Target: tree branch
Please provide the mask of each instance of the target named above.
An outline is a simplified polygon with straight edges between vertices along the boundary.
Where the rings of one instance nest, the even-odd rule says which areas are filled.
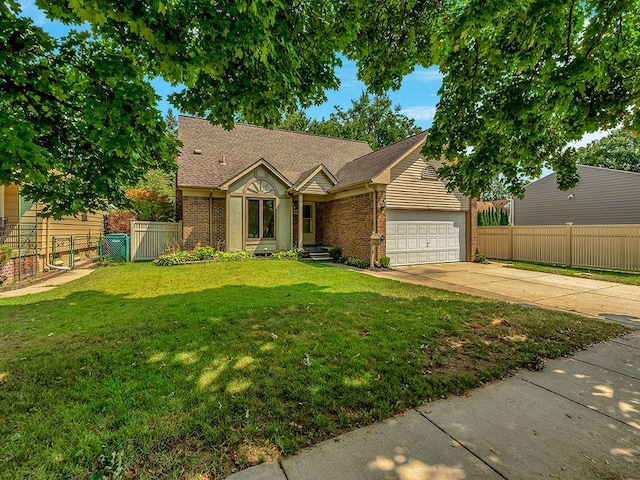
[[[565,59],[565,66],[568,65],[570,57],[571,51],[571,43],[572,27],[574,8],[575,4],[575,0],[572,0],[571,6],[570,8],[568,24],[567,43]]]

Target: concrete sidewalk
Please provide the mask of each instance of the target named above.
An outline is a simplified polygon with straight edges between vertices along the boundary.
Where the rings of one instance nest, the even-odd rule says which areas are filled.
[[[636,328],[640,328],[640,286],[625,285],[579,277],[574,277],[508,268],[502,263],[481,264],[463,262],[457,263],[397,267],[389,271],[366,271],[366,273],[377,277],[390,279],[514,303],[532,305],[544,308],[568,311],[588,316],[606,318]]]
[[[44,292],[48,291],[61,285],[85,276],[94,271],[94,268],[81,268],[70,270],[38,283],[26,286],[22,288],[0,292],[0,299],[27,295]]]
[[[279,463],[263,464],[230,476],[234,480],[369,480],[386,479],[405,480],[520,479],[543,478],[580,479],[640,479],[640,331],[624,337],[600,344],[573,357],[550,361],[542,372],[523,371],[514,377],[473,390],[463,397],[455,397],[431,403],[400,416],[354,431],[319,444],[296,455],[282,458]]]

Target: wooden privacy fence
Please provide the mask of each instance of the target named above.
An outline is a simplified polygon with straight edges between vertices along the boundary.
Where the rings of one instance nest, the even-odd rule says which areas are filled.
[[[131,221],[131,261],[142,261],[155,260],[168,248],[173,245],[182,245],[182,222],[163,222]]]
[[[562,226],[518,226],[478,227],[478,240],[480,253],[489,258],[582,267],[617,270],[640,271],[640,225],[574,225],[569,223]]]

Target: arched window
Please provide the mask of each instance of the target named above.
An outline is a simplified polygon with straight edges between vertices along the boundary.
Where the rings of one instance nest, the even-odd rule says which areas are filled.
[[[266,196],[271,195],[275,196],[276,194],[275,188],[271,184],[271,183],[265,180],[256,179],[245,187],[245,193],[250,194],[264,195]]]

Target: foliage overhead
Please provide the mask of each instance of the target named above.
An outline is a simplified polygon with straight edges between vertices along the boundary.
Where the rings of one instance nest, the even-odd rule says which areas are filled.
[[[125,185],[134,183],[150,168],[172,168],[177,142],[166,135],[164,121],[156,107],[157,96],[145,77],[145,69],[134,52],[112,41],[91,37],[89,33],[73,32],[59,40],[52,38],[26,18],[19,17],[17,4],[2,3],[0,9],[0,181],[5,184],[15,182],[21,186],[21,194],[29,199],[45,201],[45,213],[56,217],[104,208],[109,203],[123,201]]]
[[[585,147],[579,148],[576,153],[577,163],[583,165],[587,165],[612,169],[640,172],[640,135],[636,132],[621,130],[616,130],[607,136],[592,142]]]
[[[568,142],[581,139],[584,133],[623,125],[640,129],[640,2],[636,0],[463,0],[429,0],[385,1],[368,2],[362,11],[360,31],[348,48],[348,55],[357,61],[360,78],[375,92],[398,87],[403,77],[419,65],[437,65],[444,78],[434,122],[424,152],[436,158],[444,153],[451,162],[439,171],[454,187],[476,197],[485,191],[493,178],[501,174],[506,180],[510,193],[522,196],[527,179],[539,176],[545,166],[557,171],[560,188],[566,189],[576,185],[575,150],[565,148]]]
[[[230,128],[237,114],[254,124],[272,126],[279,123],[282,113],[325,100],[324,91],[340,85],[334,71],[342,54],[358,63],[359,76],[375,94],[399,87],[403,78],[417,66],[437,66],[443,77],[439,103],[424,153],[438,159],[443,153],[450,161],[440,171],[451,187],[476,197],[487,190],[493,178],[502,175],[511,194],[521,195],[527,179],[539,176],[545,166],[556,170],[561,188],[571,188],[577,181],[574,150],[565,148],[568,142],[580,139],[584,133],[621,126],[640,130],[640,0],[406,0],[326,0],[281,2],[277,0],[108,2],[104,0],[38,0],[38,5],[50,17],[70,24],[90,26],[89,33],[73,33],[56,41],[19,14],[19,4],[12,0],[0,6],[0,128],[2,132],[0,180],[20,182],[26,195],[51,203],[51,213],[60,214],[100,207],[108,199],[120,198],[124,184],[131,184],[152,167],[168,169],[176,144],[167,137],[148,78],[161,77],[182,89],[169,98],[180,111],[201,116]]]
[[[310,119],[301,109],[285,116],[279,127],[285,129],[335,137],[359,140],[367,142],[374,151],[378,149],[404,139],[421,131],[420,127],[415,125],[414,120],[401,113],[400,105],[392,106],[392,101],[386,94],[372,96],[364,92],[357,100],[352,100],[352,107],[344,111],[340,106],[334,106],[335,112],[331,113],[329,119],[316,120]]]

